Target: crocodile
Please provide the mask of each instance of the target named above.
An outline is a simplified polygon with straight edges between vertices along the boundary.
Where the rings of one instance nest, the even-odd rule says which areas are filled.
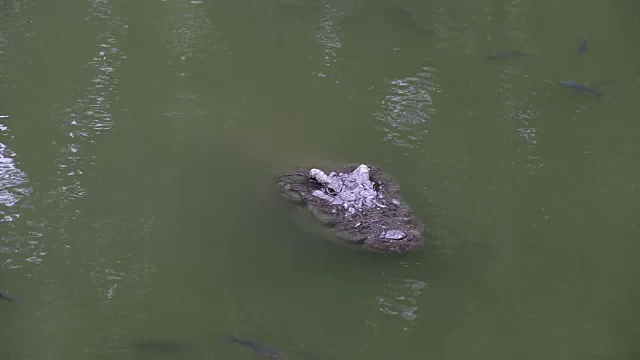
[[[291,173],[284,174],[279,178],[278,187],[284,197],[306,208],[319,220],[330,229],[333,234],[344,243],[352,244],[365,249],[380,253],[403,253],[412,252],[422,248],[424,242],[422,234],[424,226],[399,195],[399,186],[386,174],[376,167],[370,167],[365,164],[343,166],[328,174],[319,169],[299,169]]]

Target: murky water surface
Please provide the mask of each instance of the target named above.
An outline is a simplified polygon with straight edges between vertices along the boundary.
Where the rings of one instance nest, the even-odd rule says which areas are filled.
[[[0,0],[0,290],[23,303],[0,302],[0,358],[4,360],[93,359],[249,359],[268,348],[291,359],[633,359],[640,358],[639,323],[640,190],[640,46],[640,7],[636,1],[490,1],[236,0],[232,1],[144,0],[106,0],[70,1]],[[425,251],[403,258],[358,253],[327,241],[292,215],[273,192],[273,177],[297,166],[324,166],[347,161],[379,165],[400,183],[405,199],[427,226]],[[561,80],[571,80],[605,95],[563,86]],[[219,341],[221,336],[235,336],[258,343]],[[589,37],[586,55],[577,52],[584,35]]]

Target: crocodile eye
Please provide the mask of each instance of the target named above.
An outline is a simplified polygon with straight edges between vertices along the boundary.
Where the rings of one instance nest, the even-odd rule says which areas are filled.
[[[376,192],[379,192],[382,185],[381,183],[377,182],[373,182],[373,187]]]

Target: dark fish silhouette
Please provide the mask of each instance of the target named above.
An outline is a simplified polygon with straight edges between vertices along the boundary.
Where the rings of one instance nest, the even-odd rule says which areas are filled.
[[[491,60],[505,59],[512,58],[517,58],[527,56],[529,56],[529,54],[521,51],[516,50],[512,50],[510,51],[499,51],[488,54],[487,58]]]
[[[573,80],[564,80],[559,83],[564,86],[568,88],[574,89],[574,90],[586,92],[594,94],[604,98],[607,100],[611,100],[611,98],[602,92],[598,90],[583,84],[580,84]]]
[[[4,300],[10,302],[18,304],[21,304],[22,302],[22,301],[14,299],[11,297],[5,292],[0,292],[0,300]]]
[[[584,36],[577,51],[579,55],[584,55],[587,53],[588,49],[588,36]]]
[[[392,12],[398,14],[398,16],[404,16],[411,19],[415,18],[412,13],[405,9],[401,7],[397,6],[391,6],[390,9]]]
[[[401,7],[397,6],[392,6],[389,8],[387,8],[387,15],[393,25],[397,28],[403,30],[412,32],[423,35],[429,35],[433,32],[421,26],[415,22],[415,16],[409,11]]]
[[[217,339],[231,342],[236,343],[245,347],[253,351],[257,354],[259,358],[267,359],[282,360],[287,360],[286,354],[278,350],[252,340],[239,338],[234,336],[228,337],[220,337]]]

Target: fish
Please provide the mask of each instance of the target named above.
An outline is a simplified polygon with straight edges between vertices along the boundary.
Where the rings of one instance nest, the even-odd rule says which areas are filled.
[[[275,349],[271,347],[248,339],[243,339],[238,337],[232,336],[227,337],[218,337],[219,340],[227,341],[239,344],[255,352],[259,357],[264,359],[283,360],[287,360],[286,354],[279,350]]]
[[[499,51],[488,54],[487,57],[488,59],[493,60],[512,58],[517,58],[527,56],[529,56],[529,54],[521,51],[515,50],[509,50],[507,51]]]
[[[598,90],[583,84],[577,83],[576,81],[572,80],[564,80],[560,82],[562,86],[580,91],[588,92],[597,95],[606,99],[607,100],[611,100],[611,98],[604,93]]]
[[[583,38],[581,42],[579,47],[578,47],[577,51],[579,55],[584,55],[587,53],[588,49],[588,36],[583,36]]]
[[[415,16],[409,11],[401,7],[397,6],[392,6],[387,9],[387,14],[392,24],[399,29],[401,29],[423,35],[431,35],[432,31],[419,25],[415,20]]]
[[[399,6],[391,6],[390,9],[392,12],[393,13],[397,14],[400,16],[404,16],[412,19],[415,18],[411,12]]]
[[[10,302],[18,304],[21,304],[22,302],[23,301],[17,300],[9,296],[8,293],[0,291],[0,300],[4,300]]]

